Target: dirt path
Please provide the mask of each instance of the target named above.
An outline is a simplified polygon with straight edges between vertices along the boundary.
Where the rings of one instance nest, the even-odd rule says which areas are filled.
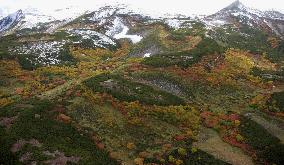
[[[80,79],[76,79],[70,80],[67,82],[59,86],[55,87],[55,88],[45,92],[37,96],[41,99],[53,99],[60,95],[64,92],[65,92],[71,88],[75,86],[80,84],[81,83],[88,78],[78,78]]]
[[[211,154],[217,158],[225,161],[234,165],[254,165],[252,158],[247,155],[240,149],[236,147],[234,147],[224,142],[219,136],[217,132],[211,129],[207,128],[202,128],[198,138],[199,140],[198,142],[193,145],[196,146],[196,147],[210,154]]]

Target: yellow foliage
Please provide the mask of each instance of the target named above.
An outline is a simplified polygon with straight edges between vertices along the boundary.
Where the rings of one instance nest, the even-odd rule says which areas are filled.
[[[191,152],[192,153],[194,153],[198,151],[198,149],[194,147],[192,147]]]
[[[253,60],[249,55],[248,52],[233,49],[229,49],[225,54],[225,60],[228,65],[226,66],[232,66],[230,67],[235,73],[246,72],[244,73],[249,73],[251,69],[255,66],[255,64]]]
[[[0,108],[1,108],[14,102],[13,101],[11,98],[1,98],[0,101]]]
[[[234,125],[238,127],[240,124],[240,120],[235,120],[234,123]]]
[[[265,106],[266,103],[269,98],[269,96],[261,94],[256,95],[252,100],[251,98],[250,104],[252,105],[256,105],[260,108]]]
[[[144,160],[143,158],[136,158],[134,161],[135,165],[143,165],[144,163],[143,164]]]
[[[77,77],[78,73],[77,75],[77,70],[75,68],[66,66],[49,66],[47,67],[43,67],[36,69],[35,74],[37,76],[39,76],[45,74],[57,74],[64,75],[70,78],[74,78]]]
[[[240,142],[244,141],[244,137],[242,135],[238,134],[236,135],[236,139],[239,143]]]
[[[170,118],[167,120],[174,122],[176,122],[176,124],[180,124],[188,128],[192,128],[190,129],[195,130],[198,128],[200,120],[199,119],[199,112],[194,108],[190,106],[167,106],[169,107],[154,106],[154,108],[150,110],[146,111],[146,113],[153,115],[158,115],[164,116]]]
[[[252,68],[256,67],[264,69],[275,70],[275,64],[272,63],[263,57],[259,55],[255,55],[248,53],[248,52],[236,49],[230,49],[225,52],[225,58],[223,63],[221,63],[216,67],[211,70],[211,72],[205,72],[198,68],[194,70],[199,70],[198,75],[198,77],[202,77],[211,84],[213,85],[217,85],[228,84],[232,86],[238,87],[239,83],[239,79],[245,80],[249,83],[255,86],[256,85],[260,86],[263,85],[262,82],[261,78],[251,75],[251,72]]]
[[[127,144],[127,148],[131,150],[135,148],[136,147],[134,143],[130,142],[128,143]]]
[[[171,155],[170,154],[168,158],[169,162],[173,163],[177,160]]]
[[[129,48],[129,43],[127,42],[122,42],[121,44],[121,48],[120,48],[116,51],[115,51],[113,56],[115,57],[119,57],[124,56],[130,53],[128,52],[130,51]]]
[[[0,67],[1,76],[3,76],[9,78],[14,78],[20,76],[21,76],[25,73],[21,68],[18,62],[17,61],[9,60],[1,60],[0,63],[1,69]]]
[[[91,103],[96,104],[100,103],[101,99],[102,100],[100,96],[98,94],[94,94],[91,89],[88,88],[84,86],[81,86],[82,92],[83,90],[82,94],[83,96],[90,100]]]
[[[182,165],[183,164],[183,160],[177,159],[175,162],[176,165]]]
[[[71,48],[71,52],[73,56],[77,59],[81,60],[82,61],[98,60],[103,56],[109,56],[113,53],[110,50],[106,49],[99,48],[93,49],[89,49],[75,48]]]
[[[178,154],[182,156],[188,155],[187,154],[187,150],[183,148],[178,148]]]

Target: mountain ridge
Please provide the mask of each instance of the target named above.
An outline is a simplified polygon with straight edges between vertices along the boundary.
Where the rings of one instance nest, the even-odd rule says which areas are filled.
[[[105,6],[101,7],[97,10],[93,11],[90,11],[82,9],[76,9],[76,7],[67,7],[62,9],[58,9],[51,13],[44,13],[35,8],[31,8],[23,10],[21,9],[16,12],[5,17],[0,20],[0,24],[2,21],[2,28],[0,28],[0,34],[5,35],[5,31],[9,31],[8,34],[12,34],[14,31],[20,30],[26,28],[31,29],[36,27],[40,24],[45,23],[60,22],[57,27],[63,26],[60,24],[66,24],[66,22],[70,22],[86,14],[90,14],[95,13],[101,14],[107,10],[107,7],[111,8],[117,11],[123,11],[127,14],[132,13],[137,13],[138,15],[147,16],[151,18],[151,19],[155,19],[154,16],[148,15],[140,11],[135,11],[127,6],[122,4],[111,6]],[[227,15],[229,11],[230,13],[237,11],[239,12],[250,13],[246,16],[253,17],[259,17],[272,20],[280,21],[284,21],[284,16],[281,12],[275,11],[262,11],[255,9],[248,8],[244,5],[238,0],[228,6],[222,9],[216,13],[211,15],[205,16],[200,16],[197,18],[207,21],[217,16],[214,22],[218,21],[218,17],[223,14]],[[12,18],[11,16],[17,14],[15,13],[20,13],[21,10],[25,19],[17,23],[22,24],[15,27],[10,24],[4,25],[3,20],[8,17]],[[184,16],[180,17],[180,15],[169,15],[166,14],[158,19],[171,18],[169,17],[176,18],[184,18],[189,17],[194,18],[191,16]],[[281,30],[275,30],[275,27],[270,27],[278,34],[283,35],[284,31],[281,25]],[[207,25],[218,25],[213,22]],[[13,21],[16,25],[18,20]],[[269,25],[273,25],[270,20]],[[260,23],[265,23],[264,20]],[[57,25],[52,25],[55,27]],[[53,30],[48,30],[49,32]],[[231,22],[226,20],[224,21]]]

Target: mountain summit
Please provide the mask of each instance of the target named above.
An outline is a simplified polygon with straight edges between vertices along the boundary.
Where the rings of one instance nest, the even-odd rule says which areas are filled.
[[[231,4],[220,11],[224,10],[222,11],[231,10],[239,10],[245,8],[245,6],[238,0],[237,0]]]
[[[255,9],[249,8],[244,5],[238,0],[231,4],[213,15],[207,16],[203,19],[206,24],[210,26],[211,26],[234,25],[238,27],[241,25],[244,25],[260,29],[261,30],[265,31],[268,33],[273,33],[283,38],[284,34],[284,14],[274,11],[262,11]]]

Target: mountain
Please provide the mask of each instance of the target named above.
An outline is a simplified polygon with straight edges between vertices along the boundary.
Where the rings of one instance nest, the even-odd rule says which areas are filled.
[[[85,10],[78,9],[74,7],[66,7],[68,8],[61,9],[57,9],[52,11],[46,12],[39,11],[38,9],[34,8],[27,8],[23,10],[22,9],[15,12],[0,20],[1,27],[0,28],[0,34],[4,35],[11,34],[17,32],[23,32],[21,31],[26,30],[31,31],[29,30],[33,29],[33,31],[48,32],[52,32],[57,27],[67,23],[78,17],[86,12]]]
[[[163,24],[175,30],[183,29],[192,30],[199,34],[205,32],[207,36],[227,47],[233,47],[245,49],[256,52],[271,52],[266,34],[272,37],[277,36],[283,39],[284,31],[284,16],[280,12],[272,11],[261,11],[244,6],[239,0],[235,2],[212,15],[201,17],[190,17],[182,15],[167,15],[157,18],[139,11],[134,10],[125,5],[103,6],[94,11],[87,11],[83,9],[74,7],[68,7],[50,12],[44,12],[34,8],[29,8],[24,10],[20,10],[0,20],[0,36],[6,36],[10,34],[17,34],[21,36],[36,34],[47,34],[61,38],[55,42],[44,42],[32,43],[12,49],[13,54],[29,54],[33,52],[35,55],[42,56],[40,61],[36,60],[34,64],[39,64],[44,62],[44,65],[54,64],[54,60],[60,63],[57,58],[59,54],[63,51],[63,47],[69,45],[85,45],[85,47],[94,48],[98,47],[103,48],[112,48],[119,47],[118,41],[125,38],[133,44],[138,43],[148,36],[153,33],[153,29],[149,29],[147,25],[156,24]],[[132,52],[131,56],[147,56],[166,51],[160,44],[154,43],[153,45],[146,43],[140,51]],[[47,60],[47,55],[40,55],[43,48],[49,48],[45,51],[52,60]],[[61,50],[51,53],[53,46],[56,50],[59,46]],[[278,53],[273,53],[274,57],[278,58]],[[260,49],[257,45],[264,44]],[[33,47],[35,52],[28,50]],[[257,40],[255,36],[259,36]]]
[[[103,26],[112,19],[114,22],[114,15],[127,15],[133,17],[147,17],[148,20],[157,20],[157,18],[157,17],[149,15],[140,11],[134,11],[130,9],[125,5],[117,5],[115,6],[108,6],[102,7],[95,11],[89,11],[73,6],[55,10],[48,12],[42,12],[34,8],[29,8],[24,10],[20,10],[0,20],[1,22],[0,35],[10,34],[25,29],[30,29],[34,28],[41,32],[51,32],[70,23],[70,22],[74,24],[77,20],[77,26],[85,27],[88,26]],[[239,27],[239,23],[259,28],[268,32],[277,34],[279,36],[283,37],[284,33],[284,14],[276,11],[261,11],[256,9],[252,9],[245,6],[238,0],[218,12],[212,15],[202,17],[201,20],[209,27],[220,26],[228,24],[234,24]],[[184,18],[190,18],[186,16],[163,15],[165,16],[158,18],[158,20],[167,18],[173,18],[165,20],[169,25],[177,28],[184,22]]]
[[[18,24],[24,17],[22,10],[20,10],[16,12],[12,14],[11,14],[4,18],[0,20],[0,34],[8,31],[12,29],[18,25]]]
[[[206,16],[188,16],[171,13],[162,17],[158,17],[134,10],[124,5],[97,6],[98,9],[89,11],[74,7],[68,7],[55,10],[43,11],[33,8],[23,9],[4,17],[0,23],[0,164],[20,164],[29,165],[33,164],[60,165],[70,164],[85,165],[91,164],[110,165],[159,165],[214,164],[223,165],[284,164],[284,120],[284,43],[282,30],[283,14],[276,11],[261,11],[249,8],[237,1],[212,15]]]
[[[284,37],[284,14],[281,13],[276,11],[262,11],[255,9],[249,8],[244,5],[238,0],[237,0],[227,7],[224,8],[218,12],[212,15],[208,16],[207,16],[203,19],[206,23],[207,25],[212,26],[220,26],[228,24],[232,24],[236,26],[245,25],[247,25],[253,27],[258,28],[269,33],[274,33],[281,37]]]

